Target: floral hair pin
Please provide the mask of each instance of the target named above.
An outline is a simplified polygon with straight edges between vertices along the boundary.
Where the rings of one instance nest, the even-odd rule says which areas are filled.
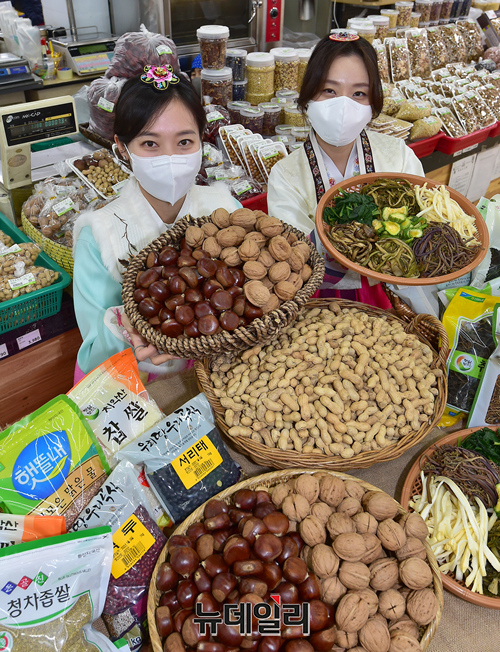
[[[344,42],[357,41],[360,37],[356,33],[348,31],[337,31],[330,34],[329,39],[333,41]]]
[[[174,73],[171,65],[160,66],[148,65],[144,67],[144,73],[141,77],[141,80],[146,83],[151,84],[158,90],[166,90],[170,84],[177,84],[179,81],[179,77]]]

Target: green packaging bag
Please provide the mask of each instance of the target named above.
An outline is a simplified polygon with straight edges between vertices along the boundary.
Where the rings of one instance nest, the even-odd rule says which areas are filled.
[[[64,394],[55,398],[30,415],[9,427],[0,434],[0,507],[7,512],[17,514],[64,515],[68,530],[81,511],[98,491],[110,471],[101,447],[80,410],[73,401]]]

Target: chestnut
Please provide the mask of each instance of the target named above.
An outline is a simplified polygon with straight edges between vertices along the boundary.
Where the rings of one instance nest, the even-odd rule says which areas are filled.
[[[195,316],[192,308],[188,305],[182,305],[175,308],[175,318],[177,322],[184,326],[188,325],[193,321]]]
[[[217,271],[217,266],[214,260],[207,258],[203,258],[198,261],[196,267],[198,272],[202,277],[206,278],[210,278],[215,276]]]
[[[159,317],[160,322],[167,321],[174,318],[174,312],[169,310],[165,307],[163,307],[158,314],[158,319]]]
[[[179,268],[186,267],[192,267],[196,266],[197,262],[195,258],[194,258],[190,255],[185,255],[181,250],[181,254],[180,254],[178,259],[177,260],[177,264]]]
[[[322,601],[318,599],[314,599],[309,602],[310,613],[309,618],[311,631],[319,631],[323,629],[327,626],[329,618],[329,612],[326,605]]]
[[[171,319],[166,321],[162,322],[160,329],[163,335],[170,337],[179,337],[183,332],[183,326],[173,319]]]
[[[197,539],[196,544],[196,550],[201,560],[205,559],[209,556],[213,554],[214,550],[214,539],[212,535],[207,532]]]
[[[212,307],[208,301],[201,301],[194,306],[195,316],[199,319],[202,317],[209,315],[214,315],[215,311]]]
[[[212,335],[216,333],[220,328],[218,319],[213,315],[207,315],[200,318],[198,322],[198,328],[201,334],[206,335]]]
[[[225,288],[233,287],[235,279],[233,275],[230,270],[226,267],[220,267],[217,271],[215,277],[218,282]]]
[[[260,643],[260,638],[254,638],[254,633],[252,630],[252,636],[244,638],[241,644],[241,649],[245,652],[257,652],[259,643]],[[256,633],[258,633],[256,629]]]
[[[243,511],[243,510],[232,507],[229,511],[230,520],[237,525],[242,519],[246,518],[250,518],[252,516],[251,512]]]
[[[212,596],[219,602],[223,602],[227,597],[237,586],[237,579],[232,573],[224,572],[215,576],[212,583]]]
[[[279,584],[273,591],[281,596],[282,600],[281,599],[282,604],[297,604],[299,597],[298,589],[292,582],[288,581],[284,581]]]
[[[259,574],[259,578],[263,579],[266,583],[270,591],[272,591],[279,585],[281,581],[283,576],[281,568],[277,563],[273,562],[265,562],[264,565],[263,571]]]
[[[227,572],[229,568],[228,564],[224,560],[221,554],[212,554],[203,561],[203,566],[210,577],[213,578],[218,574],[222,572]]]
[[[133,296],[134,300],[138,303],[149,296],[148,290],[145,288],[138,288],[134,290]]]
[[[156,587],[159,591],[164,592],[168,591],[174,588],[177,584],[179,580],[179,574],[172,568],[171,563],[165,562],[161,564],[157,574],[156,583]]]
[[[267,515],[278,510],[272,502],[263,502],[258,504],[253,511],[255,517],[262,519]]]
[[[227,648],[224,644],[210,641],[200,641],[197,646],[196,652],[226,652]],[[195,253],[197,252],[192,252]]]
[[[188,580],[183,580],[178,584],[176,594],[179,602],[182,608],[192,608],[194,604],[198,591],[196,585],[191,579],[186,579]]]
[[[214,548],[217,552],[222,550],[226,541],[232,533],[231,531],[226,529],[227,530],[217,530],[212,532],[214,539]]]
[[[240,592],[245,594],[250,593],[254,593],[262,598],[265,596],[268,590],[267,584],[264,581],[252,576],[243,577],[240,581],[239,586]]]
[[[270,533],[274,534],[280,537],[287,533],[289,526],[289,520],[282,512],[276,511],[268,514],[264,516],[263,521]]]
[[[308,577],[304,581],[298,585],[299,595],[301,600],[304,601],[319,600],[321,596],[321,586],[319,581],[314,573],[309,573]]]
[[[156,316],[149,318],[148,321],[151,325],[158,329],[161,323],[159,317],[157,316]]]
[[[238,527],[244,539],[246,539],[252,546],[255,542],[257,536],[268,533],[267,527],[261,519],[254,516],[252,516],[245,520],[240,521]]]
[[[172,633],[174,628],[173,621],[169,607],[165,606],[160,606],[156,608],[155,617],[156,626],[158,634],[162,638],[168,636]]]
[[[206,299],[210,299],[213,293],[218,290],[222,290],[222,287],[219,282],[211,278],[203,283],[202,290],[203,294]]]
[[[169,553],[173,552],[174,548],[179,547],[187,546],[192,548],[194,547],[189,537],[185,535],[174,535],[169,538],[168,543],[168,547]]]
[[[297,544],[294,539],[289,536],[290,532],[287,535],[282,537],[281,539],[283,547],[282,552],[276,560],[282,566],[286,559],[293,557],[297,557],[299,553]]]
[[[286,644],[285,649],[284,647],[285,652],[314,652],[314,648],[308,641],[304,639],[300,640],[291,640]]]
[[[196,522],[189,526],[186,532],[186,536],[190,539],[193,545],[203,534],[206,534],[206,530],[202,522]]]
[[[263,316],[263,312],[262,308],[257,307],[247,302],[245,307],[244,316],[248,319],[252,320],[256,318],[259,318]]]
[[[234,301],[232,311],[240,317],[242,317],[243,316],[246,304],[246,300],[244,296],[243,295],[239,295],[239,296],[234,297]]]
[[[184,641],[189,647],[195,647],[201,641],[208,641],[210,637],[210,632],[208,627],[205,627],[205,631],[201,635],[199,623],[194,622],[196,615],[191,613],[186,619],[183,624],[181,634]]]
[[[304,634],[303,633],[303,629],[302,625],[290,625],[285,627],[281,630],[281,634],[284,639],[302,639]]]
[[[169,289],[173,295],[182,294],[185,292],[187,286],[185,281],[179,276],[174,276],[169,279]]]
[[[228,310],[232,307],[233,301],[231,294],[224,290],[217,290],[210,296],[210,305],[217,310]]]
[[[176,295],[169,297],[165,302],[165,307],[169,310],[173,312],[175,312],[176,307],[177,307],[184,304],[185,302],[184,296],[180,295]]]
[[[207,592],[202,592],[197,596],[195,601],[195,605],[200,604],[203,612],[210,613],[214,613],[220,610],[221,605],[217,601],[211,593]]]
[[[229,506],[223,500],[217,499],[210,499],[206,504],[204,510],[204,518],[206,519],[215,516],[220,513],[229,513]]]
[[[205,258],[210,258],[209,254],[203,250],[201,249],[195,249],[191,254],[193,258],[194,258],[198,261]]]
[[[298,550],[299,556],[305,544],[302,538],[298,532],[290,532],[286,535],[294,540],[298,547]]]
[[[149,286],[149,295],[158,302],[162,303],[170,296],[170,292],[167,286],[164,282],[160,281],[156,281]]]
[[[176,612],[173,618],[174,622],[174,627],[175,631],[181,633],[182,627],[184,623],[188,616],[192,614],[192,609],[181,609]]]
[[[193,575],[193,579],[197,587],[198,591],[203,592],[211,592],[211,578],[207,573],[203,566],[199,566],[195,571]]]
[[[225,310],[227,311],[223,312],[219,319],[220,325],[224,330],[228,331],[232,331],[239,327],[239,317],[234,312],[230,310]],[[215,293],[212,298],[216,297],[217,293]]]
[[[147,288],[154,282],[159,280],[160,276],[155,269],[148,269],[140,274],[138,278],[139,283],[140,287]]]
[[[179,269],[179,275],[191,289],[198,287],[199,281],[198,276],[196,270],[192,267],[183,267]]]
[[[187,244],[187,243],[185,238],[182,238],[179,245],[181,250],[181,254],[183,249],[185,250],[185,255],[191,254],[190,253],[194,250],[192,249],[194,248]]]
[[[244,272],[240,269],[235,268],[231,268],[231,273],[233,274],[234,280],[234,285],[239,287],[243,287],[244,283],[246,282],[246,278]]]
[[[175,266],[164,266],[162,270],[162,278],[165,279],[169,279],[173,277],[178,275],[179,269]]]
[[[220,623],[217,628],[217,633],[215,637],[216,641],[220,642],[227,646],[237,648],[240,646],[243,639],[243,637],[239,631],[239,627],[237,625],[233,625],[222,623]]]
[[[184,328],[184,335],[191,338],[196,338],[201,336],[201,334],[198,328],[198,324],[197,320],[194,320]]]
[[[282,550],[282,544],[280,539],[275,535],[270,533],[266,533],[257,538],[253,547],[253,551],[258,558],[264,561],[272,561],[278,557]]]
[[[204,523],[205,527],[209,532],[213,530],[224,529],[228,527],[231,524],[228,513],[221,513],[206,519]],[[202,320],[198,323],[200,324]]]
[[[241,561],[249,559],[250,555],[250,545],[246,539],[239,535],[232,535],[227,541],[224,546],[223,553],[223,558],[226,563],[230,565],[237,561]]]
[[[176,591],[171,590],[162,594],[159,604],[161,606],[165,606],[169,608],[171,613],[174,614],[180,609],[180,604],[177,598]]]
[[[186,290],[185,295],[185,299],[187,303],[197,304],[198,303],[203,302],[203,296],[200,290],[191,287]]]
[[[241,296],[243,295],[243,291],[241,287],[235,285],[226,289],[235,299],[237,296]]]
[[[148,319],[157,315],[162,307],[161,303],[157,302],[152,298],[144,298],[138,305],[138,310],[142,316]]]
[[[258,648],[258,652],[278,652],[283,644],[283,639],[278,636],[264,636],[260,642]]]
[[[308,570],[306,562],[302,559],[298,557],[290,557],[283,563],[283,575],[285,579],[296,584],[302,583],[308,577]]]
[[[174,266],[180,253],[176,249],[170,246],[165,246],[160,252],[158,259],[159,264],[163,266]]]
[[[147,257],[146,260],[146,266],[148,269],[157,266],[159,263],[159,257],[157,253],[155,252],[150,252]]]
[[[174,632],[168,636],[164,644],[164,649],[163,647],[164,652],[185,652],[186,647],[179,632]]]
[[[241,577],[262,573],[264,566],[262,561],[254,559],[247,559],[249,560],[236,561],[233,565],[233,571],[236,576]]]
[[[180,547],[175,547],[171,553],[170,563],[173,569],[178,573],[184,577],[188,577],[194,573],[200,562],[198,554],[193,548],[186,546],[182,546]]]
[[[319,631],[314,632],[309,638],[309,640],[313,646],[315,651],[316,650],[319,652],[326,652],[332,648],[335,644],[335,641],[337,629],[335,626]]]

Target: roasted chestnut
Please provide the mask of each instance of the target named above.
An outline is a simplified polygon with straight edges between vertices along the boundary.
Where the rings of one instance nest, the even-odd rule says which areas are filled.
[[[203,561],[203,566],[210,577],[213,578],[218,574],[222,572],[228,572],[229,568],[228,564],[224,560],[221,554],[212,554]]]
[[[169,289],[165,283],[161,281],[156,281],[149,286],[149,295],[158,302],[163,303],[170,295]]]
[[[308,570],[307,565],[304,560],[298,557],[290,557],[284,562],[283,567],[283,575],[285,579],[296,584],[300,584],[307,578],[308,574]]]
[[[233,574],[226,572],[220,573],[215,576],[212,583],[212,596],[219,602],[223,602],[236,587],[238,583],[236,578]]]
[[[213,315],[207,315],[200,318],[198,322],[198,328],[200,332],[204,335],[212,335],[216,333],[220,327],[218,319]]]
[[[160,329],[163,335],[170,337],[178,337],[182,334],[184,329],[182,325],[178,323],[175,319],[171,319],[161,323]]]
[[[228,331],[232,331],[239,327],[239,317],[234,312],[230,310],[225,310],[227,311],[223,312],[219,319],[221,327]],[[217,293],[212,296],[215,297]]]
[[[155,613],[155,618],[156,626],[158,634],[161,638],[168,636],[173,632],[174,628],[173,620],[171,614],[169,606],[158,606]]]
[[[166,321],[174,318],[174,312],[169,310],[165,307],[163,307],[158,314],[158,319],[159,317],[160,322]]]
[[[148,288],[152,283],[159,280],[160,276],[155,269],[148,269],[140,274],[139,278],[139,282],[140,286],[144,288]]]
[[[148,290],[145,288],[138,288],[134,290],[133,296],[134,300],[138,303],[144,299],[149,296]]]
[[[202,289],[203,294],[206,299],[210,299],[213,293],[218,290],[222,290],[222,287],[219,282],[214,279],[210,278],[203,284]]]
[[[217,290],[210,296],[210,305],[217,310],[228,310],[232,307],[233,303],[233,297],[227,291],[223,290]]]
[[[189,305],[181,305],[176,308],[175,313],[175,317],[176,321],[180,323],[181,325],[185,326],[192,322],[195,316],[194,311]]]
[[[290,533],[286,534],[288,535],[282,537],[281,539],[283,547],[282,552],[276,560],[282,566],[286,559],[293,557],[297,557],[299,553],[297,544],[294,539],[290,537]]]
[[[202,317],[209,315],[215,315],[215,311],[212,307],[208,301],[201,301],[194,306],[195,315],[199,319]]]
[[[160,606],[165,606],[169,607],[171,613],[176,613],[180,609],[180,605],[177,598],[176,592],[172,590],[162,593],[159,603]]]
[[[159,257],[157,253],[155,252],[150,252],[147,257],[146,260],[146,266],[148,269],[159,265]]]
[[[217,281],[225,288],[229,288],[233,286],[235,279],[231,271],[226,267],[220,267],[217,271],[215,276]]]
[[[173,569],[170,563],[166,562],[161,564],[157,574],[156,584],[157,590],[164,592],[169,591],[176,587],[178,582],[180,578],[178,573]]]
[[[200,562],[199,557],[195,550],[193,548],[186,546],[179,547],[175,547],[171,553],[170,562],[173,569],[178,573],[184,577],[188,577],[194,573]]]
[[[174,248],[170,246],[165,246],[161,251],[159,255],[158,260],[159,264],[163,266],[173,266],[176,262],[179,255],[178,251]]]
[[[182,637],[187,646],[194,647],[201,641],[208,641],[210,637],[210,633],[209,628],[205,628],[204,634],[201,634],[199,624],[195,623],[196,615],[191,613],[184,621],[181,632]]]
[[[198,273],[205,278],[209,278],[214,277],[217,271],[217,266],[214,260],[207,258],[203,258],[199,260],[196,266]]]
[[[247,302],[245,308],[244,315],[246,319],[252,320],[256,318],[259,318],[263,316],[263,312],[262,308],[257,307]]]
[[[313,573],[309,573],[308,577],[304,581],[298,585],[300,599],[304,601],[319,600],[321,596],[321,586],[319,581]]]
[[[185,300],[183,295],[176,295],[169,297],[165,302],[165,307],[169,310],[173,312],[175,312],[176,307],[184,304]]]
[[[206,504],[204,510],[204,518],[206,519],[215,516],[220,513],[229,513],[229,506],[223,500],[215,499],[210,499]]]
[[[171,278],[175,276],[178,276],[179,271],[177,267],[175,266],[164,266],[162,270],[162,278],[167,279]]]
[[[189,608],[193,607],[198,592],[197,588],[195,584],[191,579],[186,579],[188,580],[183,580],[178,584],[176,593],[179,602],[182,608]]]
[[[264,598],[268,590],[267,584],[264,581],[252,576],[248,576],[241,579],[239,585],[239,589],[241,593],[253,593],[263,598]]]
[[[310,625],[311,631],[319,631],[323,629],[327,626],[329,618],[329,612],[326,605],[320,599],[314,599],[309,601],[310,614],[309,615]]]
[[[185,302],[192,304],[197,304],[203,301],[203,296],[200,290],[196,288],[188,288],[185,292]]]
[[[287,533],[289,526],[289,520],[283,513],[278,511],[275,511],[268,514],[263,517],[263,521],[266,526],[271,533],[276,535],[280,537]]]
[[[169,279],[169,287],[170,291],[173,295],[182,294],[185,292],[187,286],[185,281],[179,276],[174,276]]]
[[[263,502],[256,505],[255,509],[253,510],[254,514],[257,518],[263,519],[267,515],[278,510],[272,502]]]
[[[209,518],[206,518],[204,524],[206,529],[210,532],[214,530],[225,529],[230,526],[231,522],[228,513],[222,512]],[[208,319],[208,317],[199,320],[199,327],[201,331],[200,324],[203,319]]]
[[[256,575],[262,573],[264,569],[263,561],[255,559],[247,559],[249,560],[236,561],[233,565],[233,571],[236,576],[241,577],[252,575]]]
[[[298,602],[299,596],[298,590],[296,586],[291,582],[287,581],[283,581],[274,589],[274,593],[278,593],[281,597],[283,599],[281,600],[282,604],[294,604]]]
[[[232,535],[227,541],[224,546],[223,553],[223,558],[226,563],[230,565],[237,561],[241,561],[249,559],[250,555],[250,545],[246,539],[239,535]]]
[[[148,319],[157,315],[162,308],[162,304],[152,298],[144,298],[138,305],[138,310],[142,316]]]
[[[199,566],[195,571],[193,575],[193,579],[197,587],[198,591],[203,592],[211,592],[211,578],[203,567],[204,566]]]

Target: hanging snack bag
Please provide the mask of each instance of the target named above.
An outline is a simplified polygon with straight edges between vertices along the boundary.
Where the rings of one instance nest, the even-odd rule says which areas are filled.
[[[489,296],[480,292],[462,288],[455,295],[445,312],[443,318],[443,325],[449,337],[450,349],[447,360],[448,376],[448,389],[447,406],[466,412],[470,411],[487,361],[495,348],[492,332],[492,317],[495,306],[500,304],[500,297]]]
[[[66,533],[66,526],[64,516],[44,516],[38,515],[32,516],[28,515],[24,516],[1,513],[0,516],[0,549],[9,546],[44,538],[61,535]]]
[[[80,515],[72,529],[76,531],[109,525],[113,534],[113,562],[106,600],[102,616],[113,642],[123,637],[127,640],[131,652],[138,650],[147,641],[147,597],[150,580],[158,557],[166,541],[165,537],[156,523],[156,514],[150,503],[149,499],[139,481],[139,472],[130,462],[120,461],[99,492]],[[169,526],[173,524],[169,521],[165,524]]]
[[[467,427],[483,426],[500,423],[500,348],[499,344],[500,338],[500,316],[499,305],[494,307],[492,335],[496,347],[487,362],[470,412]]]
[[[16,514],[64,515],[68,529],[82,510],[96,493],[105,480],[110,470],[100,445],[79,408],[64,394],[50,401],[39,409],[0,433],[0,444],[2,452],[0,471],[0,505],[5,512]]]
[[[111,357],[84,377],[79,383],[68,392],[68,396],[75,402],[88,420],[88,424],[106,452],[113,454],[148,430],[162,418],[163,414],[154,401],[148,394],[140,378],[136,359],[131,348],[127,348]]]
[[[159,424],[117,453],[118,459],[126,459],[135,464],[144,464],[148,482],[167,513],[174,522],[180,522],[201,504],[217,493],[237,482],[240,475],[240,470],[227,451],[215,426],[209,403],[204,394],[200,393],[164,419]]]
[[[22,652],[26,650],[42,652],[117,652],[109,639],[92,628],[92,623],[101,616],[110,575],[113,556],[113,542],[109,528],[105,527],[80,533],[72,533],[10,547],[0,551],[0,582],[3,587],[0,592],[0,644],[5,652]]]

